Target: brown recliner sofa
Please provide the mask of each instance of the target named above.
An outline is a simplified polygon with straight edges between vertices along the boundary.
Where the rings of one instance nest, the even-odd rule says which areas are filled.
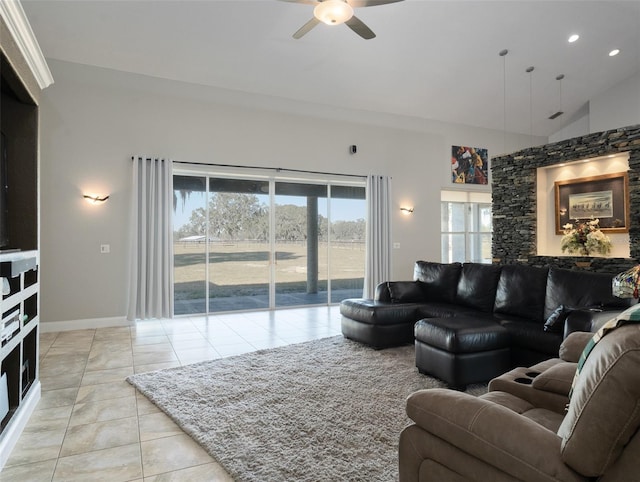
[[[407,400],[407,413],[414,423],[402,431],[399,448],[399,466],[400,482],[427,481],[587,481],[612,482],[640,480],[640,323],[624,325],[603,337],[588,357],[578,378],[566,411],[562,409],[581,349],[589,337],[576,333],[566,339],[560,352],[561,357],[521,371],[532,380],[531,384],[514,382],[518,375],[515,371],[496,384],[493,380],[489,392],[480,397],[445,389],[422,390],[413,394]]]

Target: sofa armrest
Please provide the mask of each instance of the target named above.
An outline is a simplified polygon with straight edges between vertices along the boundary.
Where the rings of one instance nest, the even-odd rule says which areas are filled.
[[[379,284],[376,288],[376,291],[374,300],[379,301],[397,303],[415,303],[425,301],[425,293],[421,282],[417,281],[388,281]]]
[[[597,311],[592,311],[588,309],[579,309],[571,312],[566,318],[564,328],[564,338],[568,337],[571,333],[578,332],[591,332],[592,328],[594,315]]]
[[[565,320],[564,333],[565,338],[570,334],[577,331],[588,332],[595,332],[606,322],[622,313],[624,310],[620,309],[612,310],[588,309],[579,309],[571,312]]]
[[[388,282],[382,282],[377,285],[374,296],[374,301],[379,301],[390,302],[391,298],[388,286]]]
[[[569,402],[568,396],[570,391],[577,367],[577,363],[566,361],[557,364],[545,370],[533,379],[532,386],[535,390],[554,393],[566,397],[566,403]]]
[[[410,291],[415,285],[415,281],[385,281],[378,284],[375,291],[374,298],[375,301],[392,302],[392,295],[391,288],[395,287],[399,290],[406,291]]]
[[[408,397],[407,404],[407,415],[421,428],[455,446],[467,453],[521,480],[552,480],[574,481],[585,480],[561,461],[561,438],[553,432],[501,405],[463,393],[445,389],[431,389],[416,392]]]
[[[560,346],[559,353],[559,358],[567,362],[577,363],[580,357],[589,340],[593,337],[594,333],[583,331],[575,331],[577,332],[570,333],[564,340]]]

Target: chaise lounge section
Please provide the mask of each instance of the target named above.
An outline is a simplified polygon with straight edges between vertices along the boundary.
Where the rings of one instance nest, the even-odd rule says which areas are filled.
[[[374,299],[348,299],[341,302],[342,332],[345,337],[364,343],[378,349],[416,342],[416,366],[420,371],[440,378],[455,387],[489,380],[515,366],[528,366],[556,356],[564,337],[575,331],[592,331],[605,321],[614,317],[635,301],[612,296],[611,285],[613,275],[547,267],[533,267],[525,265],[488,265],[476,263],[455,263],[447,264],[419,261],[414,266],[414,281],[385,282],[378,285]]]

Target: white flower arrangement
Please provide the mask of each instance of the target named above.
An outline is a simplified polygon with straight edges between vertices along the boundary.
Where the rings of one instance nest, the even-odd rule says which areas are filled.
[[[609,237],[602,232],[599,227],[599,219],[594,219],[587,221],[576,220],[574,224],[568,223],[563,226],[564,234],[561,240],[561,244],[562,252],[568,251],[570,253],[588,256],[595,252],[604,255],[610,254],[612,243]]]

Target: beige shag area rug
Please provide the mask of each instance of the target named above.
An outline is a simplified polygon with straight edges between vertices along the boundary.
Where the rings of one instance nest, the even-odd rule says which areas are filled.
[[[397,481],[398,439],[401,431],[409,422],[405,412],[405,398],[414,391],[445,386],[441,381],[419,374],[415,366],[413,345],[377,351],[339,336],[175,368],[129,376],[128,381],[165,412],[188,434],[207,450],[238,481],[282,482],[301,481]],[[469,387],[470,392],[477,395],[486,392],[486,384]]]

